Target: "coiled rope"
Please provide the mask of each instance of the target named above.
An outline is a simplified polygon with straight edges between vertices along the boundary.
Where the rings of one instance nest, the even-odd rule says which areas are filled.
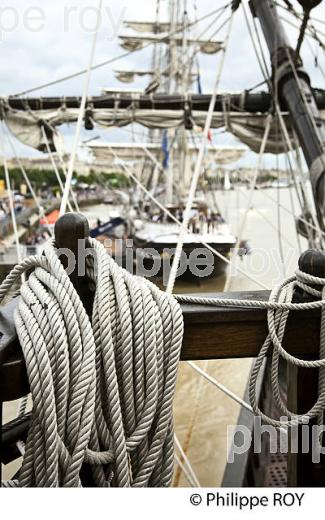
[[[179,304],[174,298],[162,292],[149,281],[131,275],[116,264],[98,241],[89,239],[92,253],[87,259],[87,276],[95,294],[91,321],[59,258],[57,248],[52,240],[45,246],[44,255],[26,258],[11,271],[0,287],[1,301],[14,282],[27,270],[30,274],[21,288],[21,296],[15,312],[15,324],[25,359],[33,403],[32,418],[18,480],[5,482],[3,486],[74,487],[81,485],[80,473],[84,462],[89,463],[94,484],[99,487],[118,486],[170,486],[173,469],[173,434],[172,405],[183,333],[183,319]]]
[[[310,419],[317,418],[319,426],[323,424],[323,418],[325,407],[325,279],[310,275],[298,269],[295,274],[274,288],[271,292],[269,301],[247,300],[212,298],[177,295],[176,299],[181,303],[189,303],[209,305],[224,307],[258,308],[267,309],[267,315],[268,335],[256,359],[249,381],[249,397],[253,412],[262,418],[265,423],[282,429],[286,426],[294,426],[308,423]],[[300,415],[289,410],[281,397],[279,379],[279,363],[281,357],[288,363],[300,367],[319,369],[319,388],[317,401],[309,411]],[[282,345],[287,321],[290,311],[304,311],[312,309],[321,309],[320,346],[319,359],[311,361],[303,360],[288,353]],[[271,373],[271,383],[272,395],[280,410],[284,414],[280,421],[265,414],[259,407],[256,389],[258,377],[265,358],[270,353],[272,354]],[[297,287],[319,300],[302,303],[292,303],[294,291]],[[317,285],[321,290],[316,289]]]

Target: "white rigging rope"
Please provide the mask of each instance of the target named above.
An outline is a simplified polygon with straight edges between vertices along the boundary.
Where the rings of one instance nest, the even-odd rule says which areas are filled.
[[[291,152],[295,161],[297,170],[302,175],[301,167],[294,153],[294,150],[291,142],[286,124],[284,119],[281,113],[280,108],[278,104],[276,104],[276,111],[279,118],[281,130],[286,143],[288,152]],[[302,209],[308,209],[308,198],[305,191],[304,183],[300,182],[301,195],[300,204]],[[322,236],[322,232],[318,221],[314,214],[310,211],[314,224],[317,230],[317,234],[320,238]],[[289,153],[287,153],[287,159],[292,170],[292,176],[296,190],[297,196],[299,190],[297,180],[292,168]],[[310,243],[313,243],[312,239]]]
[[[169,275],[166,291],[170,295],[173,291],[183,247],[185,236],[188,232],[188,228],[191,216],[191,212],[196,191],[199,178],[201,174],[202,164],[206,148],[210,128],[214,111],[214,107],[216,102],[217,91],[220,81],[223,68],[233,21],[234,13],[232,12],[229,23],[224,47],[218,69],[213,91],[211,97],[208,111],[205,123],[202,140],[200,146],[194,172],[192,177],[189,191],[183,216],[183,222],[181,227],[173,260],[171,269]]]
[[[254,172],[253,178],[251,179],[250,188],[246,209],[240,224],[236,242],[235,246],[232,252],[232,257],[234,263],[237,256],[240,242],[243,238],[243,234],[245,229],[246,224],[248,215],[252,205],[253,196],[254,196],[257,179],[260,172],[263,156],[267,142],[273,118],[272,114],[268,114],[266,121],[264,133],[263,138],[261,142],[260,149],[258,157],[257,165]],[[230,286],[232,274],[230,270],[227,276],[225,284],[224,291],[228,291]]]
[[[22,258],[19,237],[15,211],[14,204],[13,196],[7,159],[5,155],[4,145],[3,140],[3,125],[1,125],[0,136],[0,149],[2,154],[2,158],[5,176],[6,186],[9,204],[11,218],[14,235],[18,262],[21,262]]]
[[[19,156],[18,155],[12,139],[7,128],[6,136],[9,144],[11,148],[18,165],[19,169],[20,169],[24,179],[30,192],[32,196],[36,206],[38,209],[40,217],[41,217],[45,220],[46,226],[50,236],[53,234],[52,230],[48,223],[48,221],[44,209],[41,205],[32,185],[25,169]]]
[[[44,126],[42,126],[41,129],[48,155],[54,172],[58,181],[62,196],[64,192],[64,186],[62,182],[61,176],[53,155],[46,133]],[[76,197],[73,190],[71,184],[69,191],[76,210],[79,213],[79,208]],[[66,168],[60,153],[58,152],[61,159],[60,160],[65,178],[67,178]],[[73,209],[70,201],[68,198],[67,204],[69,211],[73,212]]]
[[[205,379],[229,397],[238,404],[243,407],[250,412],[253,413],[253,409],[249,404],[239,397],[225,386],[222,384],[215,378],[208,374],[206,370],[202,370],[197,364],[192,362],[193,361],[188,361],[187,364]]]
[[[256,208],[254,208],[256,212],[260,217],[262,219],[275,231],[278,232],[278,227],[261,211]],[[289,246],[293,248],[295,247],[293,243],[281,232],[281,237]],[[244,190],[240,193],[247,199],[249,198],[249,195]],[[277,203],[276,199],[270,199],[273,200],[277,205]],[[279,206],[282,207],[282,205]],[[289,212],[290,214],[290,209]]]
[[[244,14],[245,21],[253,47],[256,56],[262,75],[264,79],[267,83],[268,84],[270,83],[269,78],[269,76],[265,60],[262,51],[260,56],[253,34],[252,30],[247,13],[246,7],[244,2],[241,2],[242,9]],[[256,28],[255,24],[253,28]]]
[[[88,73],[88,68],[86,68],[58,79],[33,87],[17,93],[12,96],[15,97],[20,97],[48,87],[53,86],[58,84],[84,75]],[[125,57],[132,55],[134,51],[131,50],[109,59],[91,66],[91,70],[93,71],[113,63]],[[186,28],[193,26],[206,19],[223,10],[231,4],[231,2],[229,2],[224,5],[218,8],[211,11],[205,15],[194,21],[186,25]],[[175,29],[175,31],[167,34],[167,38],[175,35],[183,29]],[[142,46],[142,50],[154,44],[154,42],[148,42]]]
[[[176,452],[175,455],[175,460],[179,467],[180,467],[186,478],[191,487],[201,487],[197,485],[195,480],[193,478],[191,472],[190,472],[188,467],[186,466],[184,462]]]
[[[100,24],[103,2],[103,0],[99,0],[98,4],[97,15],[96,28],[94,32],[91,48],[88,67],[85,78],[82,97],[79,110],[75,133],[74,140],[67,172],[66,180],[60,208],[60,213],[61,215],[65,213],[68,202],[70,189],[74,168],[75,161],[79,144],[81,132],[90,84],[91,73],[96,49],[97,40]]]
[[[174,433],[174,438],[175,444],[180,453],[181,457],[177,457],[177,462],[187,477],[187,479],[192,481],[192,485],[195,487],[201,487],[201,485],[195,473],[194,472],[192,467],[183,449],[181,444],[178,439],[178,437]]]

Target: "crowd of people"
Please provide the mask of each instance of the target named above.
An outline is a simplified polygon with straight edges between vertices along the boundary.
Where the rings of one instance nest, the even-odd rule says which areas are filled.
[[[189,226],[188,227],[191,232],[195,234],[212,233],[216,233],[220,230],[220,225],[225,223],[224,219],[219,211],[213,211],[209,208],[204,206],[196,208],[192,208],[190,214]],[[185,207],[179,206],[170,210],[171,212],[179,222],[184,222],[184,217]],[[163,211],[153,214],[152,221],[162,223],[164,222],[165,215]]]

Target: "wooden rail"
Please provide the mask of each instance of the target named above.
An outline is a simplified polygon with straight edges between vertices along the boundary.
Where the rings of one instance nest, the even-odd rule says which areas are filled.
[[[266,311],[258,309],[218,308],[201,305],[184,304],[182,307],[185,327],[183,344],[181,354],[181,360],[200,360],[238,358],[251,358],[256,357],[267,335]],[[0,310],[0,394],[4,401],[18,398],[26,393],[27,378],[25,366],[14,327],[13,315],[17,299]],[[319,334],[320,312],[316,311],[295,311],[291,313],[287,325],[284,344],[288,351],[295,356],[306,357],[316,356],[319,349]],[[251,291],[247,292],[216,293],[210,295],[219,298],[229,298],[257,300],[267,301],[269,295],[269,291]]]
[[[196,360],[256,357],[267,335],[266,310],[237,308],[209,307],[205,305],[192,305],[186,304],[182,306],[185,326],[183,346],[181,356],[181,360]],[[320,314],[319,310],[291,312],[287,323],[284,345],[291,354],[302,357],[311,357],[319,353],[319,334]],[[230,298],[246,300],[255,300],[268,301],[269,291],[250,291],[248,292],[237,292],[208,294],[220,298]]]

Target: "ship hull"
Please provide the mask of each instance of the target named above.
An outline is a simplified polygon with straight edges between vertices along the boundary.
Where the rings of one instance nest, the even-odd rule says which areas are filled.
[[[227,269],[227,263],[202,244],[194,243],[187,243],[183,245],[183,260],[180,265],[177,278],[190,280],[201,281],[223,275]],[[177,243],[151,242],[135,239],[134,244],[135,261],[138,269],[146,271],[138,274],[150,277],[162,277],[168,277],[175,252],[177,247]],[[231,250],[234,246],[234,242],[224,243],[214,243],[212,242],[207,244],[225,258],[229,259]],[[150,276],[150,272],[155,274]]]

